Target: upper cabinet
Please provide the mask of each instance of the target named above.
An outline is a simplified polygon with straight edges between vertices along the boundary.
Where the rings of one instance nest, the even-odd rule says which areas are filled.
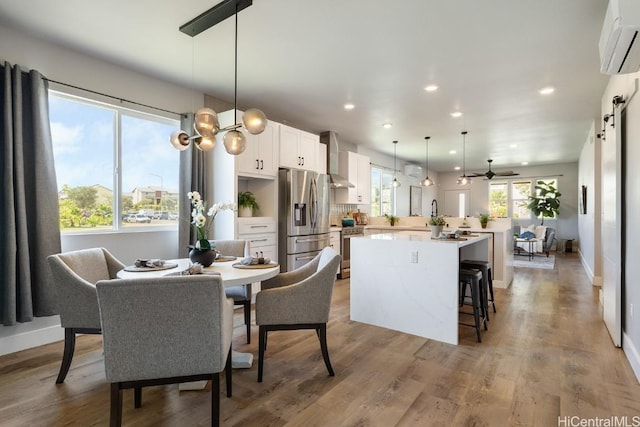
[[[279,133],[279,124],[268,121],[264,131],[257,135],[253,135],[248,132],[243,132],[247,140],[247,147],[244,153],[237,156],[237,170],[239,175],[261,177],[271,177],[275,178],[278,170],[277,153],[277,144]]]
[[[370,161],[369,157],[352,152],[344,151],[339,153],[339,174],[348,179],[349,182],[355,185],[355,188],[337,188],[335,192],[335,197],[336,203],[343,204],[370,204],[371,182]]]
[[[297,129],[284,125],[280,125],[280,166],[285,168],[300,169],[316,171],[319,140],[319,136]]]

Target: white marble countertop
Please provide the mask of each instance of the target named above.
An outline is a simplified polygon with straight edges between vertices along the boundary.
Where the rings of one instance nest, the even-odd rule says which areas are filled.
[[[426,232],[423,230],[417,233],[413,232],[410,230],[397,230],[392,233],[383,233],[360,237],[360,236],[352,238],[358,238],[376,240],[416,241],[426,242],[434,244],[448,244],[457,243],[459,247],[463,247],[481,240],[490,238],[487,234],[460,236],[460,239],[438,239],[432,238],[431,232]]]

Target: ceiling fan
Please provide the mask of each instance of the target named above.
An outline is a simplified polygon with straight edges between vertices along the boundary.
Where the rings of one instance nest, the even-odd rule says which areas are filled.
[[[516,176],[520,174],[512,171],[496,172],[492,171],[491,169],[491,165],[493,161],[492,159],[488,159],[487,161],[489,164],[489,170],[484,173],[471,173],[466,176],[477,177],[483,176],[490,181],[493,177],[498,176]]]

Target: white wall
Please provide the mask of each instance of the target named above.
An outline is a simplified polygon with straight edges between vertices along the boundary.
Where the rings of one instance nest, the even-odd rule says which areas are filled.
[[[563,239],[574,239],[574,246],[578,244],[579,235],[577,214],[578,200],[578,163],[561,164],[525,167],[509,168],[520,175],[512,177],[502,177],[506,179],[533,178],[553,176],[558,178],[558,189],[562,195],[561,200],[560,213],[558,219],[544,218],[545,225],[556,228],[557,232],[556,236],[559,241]],[[466,187],[470,189],[470,201],[469,212],[474,217],[479,213],[489,211],[489,181],[482,178],[474,178],[471,185]],[[447,190],[452,190],[462,188],[456,182],[461,172],[440,173],[440,186],[441,194]],[[514,220],[514,225],[526,225],[531,224],[530,220]],[[493,181],[500,179],[496,177]]]
[[[600,139],[596,137],[593,123],[582,150],[579,161],[579,188],[584,185],[587,189],[586,214],[578,213],[578,221],[579,237],[581,242],[579,252],[583,266],[593,284],[597,285],[601,282],[599,221],[600,221],[600,187],[596,183],[600,178],[600,155]]]
[[[0,25],[0,59],[28,69],[35,69],[41,72],[45,77],[122,98],[177,112],[187,112],[202,105],[204,98],[202,94],[195,94],[189,89],[170,84],[144,75],[31,37]],[[62,250],[67,250],[98,246],[105,246],[124,262],[128,263],[140,256],[167,258],[177,258],[177,231],[162,231],[160,232],[142,232],[95,234],[64,236],[62,240]],[[42,344],[62,339],[63,335],[57,315],[45,318],[38,318],[34,321],[9,327],[0,326],[0,355]],[[110,99],[68,89],[51,83],[50,88],[107,102],[115,102]],[[165,115],[153,110],[146,110],[152,114]]]

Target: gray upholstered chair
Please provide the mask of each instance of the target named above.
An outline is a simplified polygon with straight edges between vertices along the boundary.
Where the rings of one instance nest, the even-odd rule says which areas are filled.
[[[267,342],[267,335],[269,331],[281,330],[314,329],[318,336],[324,361],[330,376],[335,375],[328,354],[326,336],[326,325],[328,321],[333,288],[340,257],[332,248],[326,247],[310,262],[293,271],[282,273],[271,279],[262,282],[260,291],[256,297],[256,322],[259,326],[259,355],[258,382],[262,382],[264,355]]]
[[[226,370],[227,396],[231,396],[231,354],[233,302],[225,296],[222,281],[219,275],[199,275],[195,276],[169,276],[152,278],[100,281],[96,284],[103,334],[104,359],[106,378],[111,384],[111,403],[110,426],[120,426],[122,417],[122,389],[134,388],[134,406],[138,409],[141,405],[142,387],[202,380],[212,380],[211,424],[218,426],[220,419],[220,387],[219,372]]]
[[[65,330],[65,344],[62,362],[56,383],[63,383],[68,372],[74,354],[76,333],[89,334],[101,334],[101,328],[95,283],[100,280],[115,279],[118,271],[126,267],[104,248],[94,248],[51,255],[47,258],[54,281],[61,321],[61,325]]]
[[[545,239],[543,243],[543,251],[546,255],[548,258],[550,251],[551,247],[555,239],[556,231],[554,228],[547,227],[546,232]]]
[[[246,326],[247,343],[250,344],[251,332],[251,308],[252,288],[251,284],[244,285],[226,288],[225,292],[228,298],[233,298],[234,304],[243,306],[244,318]],[[215,249],[222,255],[241,257],[246,257],[248,254],[248,246],[246,240],[213,240],[210,242],[215,243]]]

